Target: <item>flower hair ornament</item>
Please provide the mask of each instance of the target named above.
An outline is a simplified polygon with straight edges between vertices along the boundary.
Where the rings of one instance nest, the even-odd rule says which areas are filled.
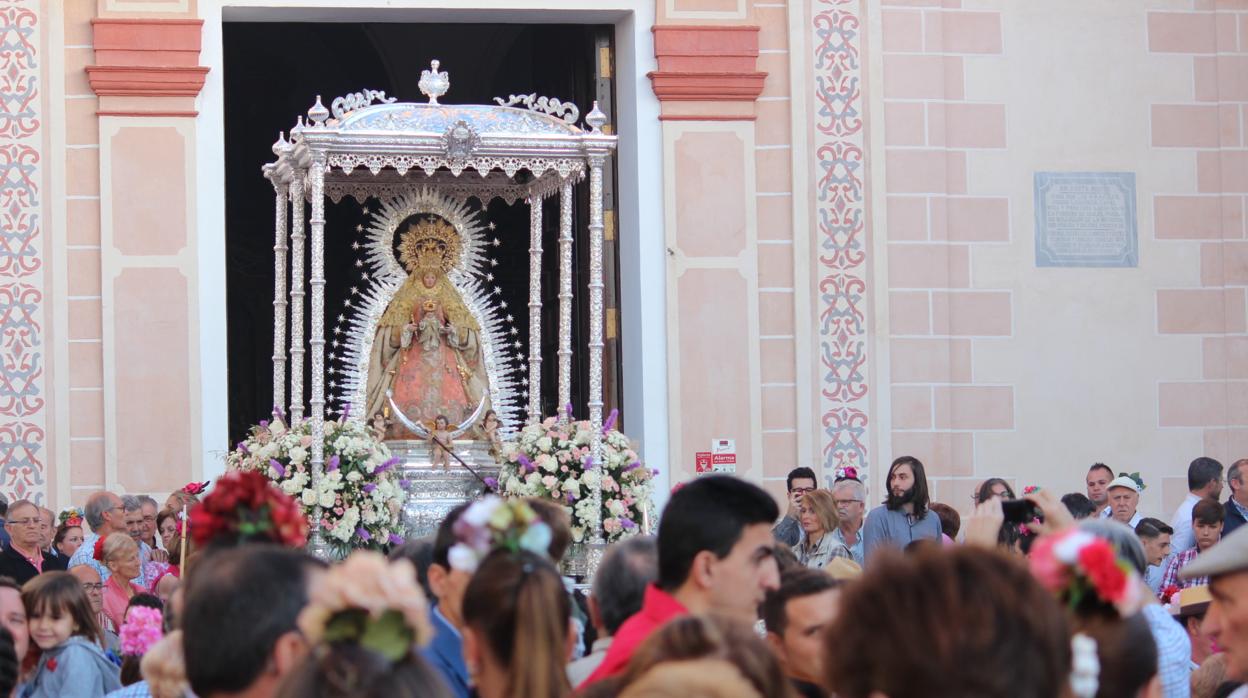
[[[453,529],[457,542],[448,550],[449,563],[453,569],[471,573],[475,572],[479,563],[493,550],[499,548],[515,552],[525,550],[546,556],[552,537],[551,528],[538,518],[533,509],[521,499],[505,499],[489,495],[471,504],[454,524]]]
[[[60,512],[58,519],[60,525],[68,527],[78,526],[81,527],[84,522],[84,513],[81,508],[71,507]]]
[[[93,548],[93,559],[101,563],[104,563],[104,549],[105,537],[100,536],[96,541]]]
[[[840,466],[835,469],[834,474],[834,482],[839,482],[845,480],[852,480],[862,482],[862,480],[857,469],[853,466]]]
[[[353,553],[341,564],[329,569],[312,588],[308,604],[298,617],[298,627],[313,644],[353,644],[380,654],[392,663],[403,659],[414,648],[427,644],[432,636],[425,596],[416,581],[415,567],[404,558],[390,563],[380,552],[361,550]]]
[[[291,547],[302,547],[307,543],[308,524],[298,503],[276,487],[262,474],[252,471],[230,471],[221,477],[213,491],[190,511],[191,535],[197,547],[215,543],[237,544],[252,541],[271,542]]]
[[[197,496],[203,494],[206,490],[211,481],[205,481],[203,482],[191,482],[185,485],[181,490],[184,493]]]
[[[1076,698],[1094,698],[1099,689],[1099,680],[1100,666],[1097,641],[1084,633],[1077,633],[1071,638],[1072,660],[1072,668],[1070,678],[1071,691]]]
[[[163,613],[158,609],[142,606],[133,606],[126,614],[125,620],[119,634],[122,655],[141,656],[146,654],[150,648],[163,638]]]
[[[1109,610],[1124,619],[1137,611],[1141,601],[1139,575],[1129,563],[1119,557],[1109,542],[1082,530],[1074,529],[1062,533],[1041,538],[1032,547],[1029,564],[1032,573],[1042,585],[1076,613],[1100,609]]]

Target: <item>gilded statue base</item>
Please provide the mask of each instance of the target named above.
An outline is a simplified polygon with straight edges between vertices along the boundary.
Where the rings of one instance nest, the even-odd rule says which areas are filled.
[[[484,492],[485,487],[479,479],[452,458],[449,470],[432,466],[430,444],[426,441],[409,441],[398,440],[386,442],[393,455],[401,459],[399,467],[403,479],[407,481],[407,495],[401,511],[401,522],[408,538],[435,535],[438,526],[450,510],[460,504],[476,498]],[[499,467],[490,454],[488,443],[474,440],[457,440],[453,442],[453,452],[476,471],[481,478],[498,478]]]

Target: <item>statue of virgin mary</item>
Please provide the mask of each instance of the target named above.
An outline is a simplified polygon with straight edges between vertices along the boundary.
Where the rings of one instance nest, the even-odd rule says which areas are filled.
[[[400,237],[399,260],[408,274],[378,322],[370,355],[366,393],[368,418],[381,414],[385,418],[387,439],[417,439],[398,419],[391,419],[388,391],[392,393],[394,403],[407,419],[431,427],[440,415],[452,426],[471,419],[488,393],[489,383],[479,344],[480,327],[447,274],[457,265],[462,242],[459,234],[451,224],[438,216],[423,216],[409,223]]]

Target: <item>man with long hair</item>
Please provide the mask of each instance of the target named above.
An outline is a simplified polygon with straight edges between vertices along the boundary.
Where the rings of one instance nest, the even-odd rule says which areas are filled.
[[[932,539],[939,543],[942,531],[939,517],[929,511],[930,500],[924,465],[916,457],[902,456],[892,462],[886,480],[888,493],[884,504],[873,509],[867,517],[863,530],[864,550],[865,561],[869,564],[874,551],[882,547],[887,547],[902,550],[915,540]]]

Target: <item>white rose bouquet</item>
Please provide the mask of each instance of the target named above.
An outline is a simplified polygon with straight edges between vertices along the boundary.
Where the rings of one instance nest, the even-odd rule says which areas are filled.
[[[379,548],[386,544],[401,544],[403,539],[399,524],[399,511],[405,495],[405,487],[394,468],[398,461],[368,427],[355,418],[324,422],[324,470],[318,486],[314,488],[311,481],[311,422],[303,419],[288,427],[279,419],[252,427],[251,435],[226,456],[227,469],[259,472],[267,477],[284,492],[299,501],[310,521],[315,505],[321,505],[321,529],[327,541],[343,556],[355,548]]]
[[[619,414],[614,411],[603,426],[603,463],[594,463],[590,456],[591,426],[588,421],[574,421],[564,424],[552,417],[540,423],[527,426],[518,433],[516,440],[503,445],[498,487],[500,494],[515,497],[541,497],[559,502],[570,512],[573,541],[582,543],[601,519],[606,540],[613,542],[640,532],[644,512],[649,512],[653,472],[643,466],[626,436],[612,428]],[[591,492],[597,487],[602,487],[601,508],[595,513]]]

